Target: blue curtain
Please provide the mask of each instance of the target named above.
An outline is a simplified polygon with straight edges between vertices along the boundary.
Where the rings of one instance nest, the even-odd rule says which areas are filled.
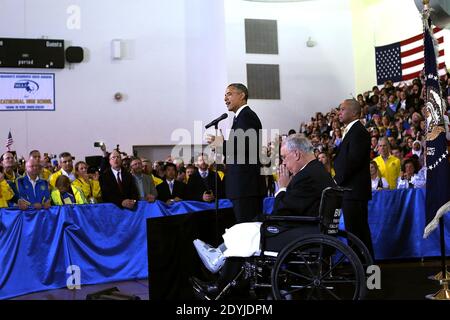
[[[82,285],[147,277],[147,257],[146,218],[183,214],[196,211],[214,210],[214,205],[200,202],[179,202],[169,206],[159,201],[154,203],[139,202],[136,210],[122,210],[111,204],[54,206],[47,210],[30,210],[23,212],[16,209],[0,209],[0,298],[7,298],[32,292],[65,287],[69,275],[65,271],[69,265],[78,265],[81,270]],[[227,200],[220,200],[219,204],[220,208],[229,208],[233,205]]]

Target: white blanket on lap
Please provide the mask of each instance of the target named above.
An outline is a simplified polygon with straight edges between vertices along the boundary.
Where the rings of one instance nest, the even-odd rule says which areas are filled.
[[[227,257],[249,257],[256,254],[259,254],[260,250],[260,230],[261,222],[250,222],[248,223],[243,223],[237,224],[226,230],[223,236],[225,246],[227,248],[223,254]]]

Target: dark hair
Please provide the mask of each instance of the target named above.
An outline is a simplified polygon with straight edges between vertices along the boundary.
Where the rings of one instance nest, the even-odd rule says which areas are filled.
[[[166,162],[164,165],[164,170],[167,170],[167,168],[172,167],[176,170],[174,171],[177,171],[177,169],[176,165],[170,162]]]
[[[86,164],[84,165],[88,166],[86,162],[82,161],[78,161],[75,165],[75,170],[76,172],[79,171],[79,166],[82,164]]]
[[[60,160],[62,158],[68,157],[72,157],[70,153],[68,152],[62,152],[59,156]]]
[[[229,84],[228,87],[232,87],[238,90],[239,91],[244,93],[244,99],[247,100],[248,100],[248,90],[246,86],[244,84],[240,83],[231,83],[233,84]]]
[[[296,134],[296,131],[294,129],[290,129],[288,132],[288,135],[295,134]]]
[[[417,174],[419,170],[419,165],[418,161],[414,158],[407,158],[403,163],[401,167],[401,169],[404,173],[406,165],[406,164],[411,163],[413,165],[414,169],[414,174]]]
[[[38,150],[32,150],[31,152],[30,150],[29,156],[31,157],[32,154],[36,152],[40,152],[39,153],[41,152]]]

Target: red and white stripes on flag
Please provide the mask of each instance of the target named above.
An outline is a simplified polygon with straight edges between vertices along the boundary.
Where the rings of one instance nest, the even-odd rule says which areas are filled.
[[[424,49],[423,34],[419,34],[419,35],[412,37],[401,42],[401,56],[403,80],[406,81],[417,78],[424,67]],[[436,39],[439,45],[438,59],[438,68],[440,76],[445,75],[447,71],[446,69],[444,53],[444,30],[436,27],[433,30],[435,39]]]
[[[14,141],[13,140],[12,135],[10,130],[6,141],[5,147],[6,147],[8,151],[10,151],[10,147],[11,147]]]
[[[420,76],[420,72],[424,69],[424,40],[423,33],[401,41],[383,46],[375,47],[376,60],[377,82],[380,85],[389,80],[395,82],[410,81]],[[439,44],[438,55],[438,63],[439,75],[442,76],[447,72],[445,63],[444,50],[444,31],[436,27],[433,29],[435,38]]]

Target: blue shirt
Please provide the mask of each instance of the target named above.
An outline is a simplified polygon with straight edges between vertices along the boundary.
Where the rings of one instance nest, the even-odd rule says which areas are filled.
[[[33,186],[27,174],[24,176],[17,179],[17,187],[20,199],[23,199],[27,201],[31,204],[39,203],[42,204],[50,199],[50,195],[48,183],[47,181],[42,179],[37,179],[35,187],[33,190]]]

